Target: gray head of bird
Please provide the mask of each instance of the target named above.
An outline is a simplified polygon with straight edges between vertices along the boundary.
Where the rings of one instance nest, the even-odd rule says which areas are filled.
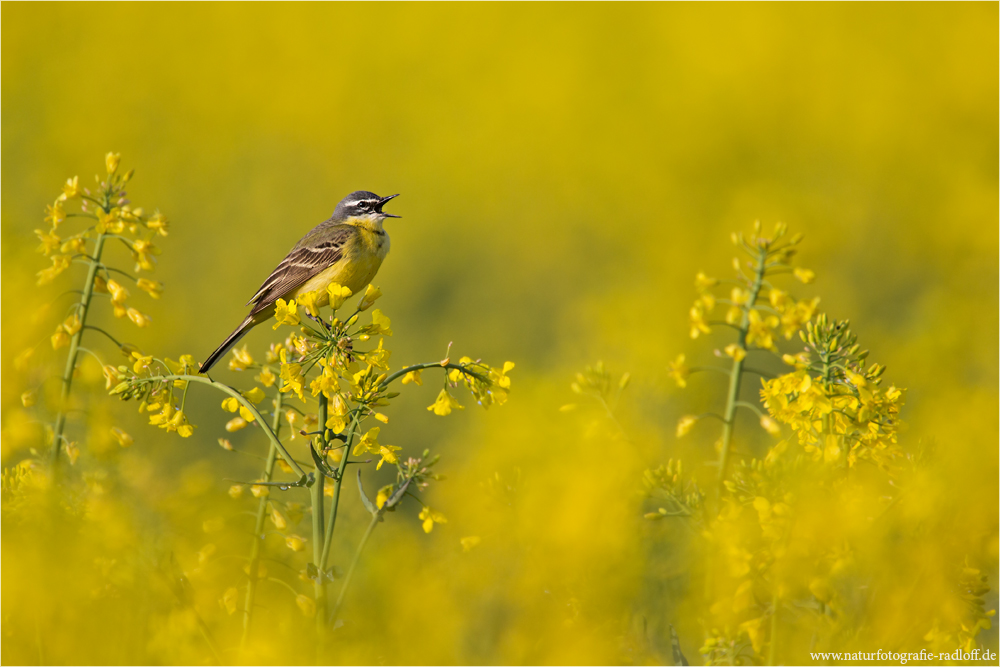
[[[382,208],[386,203],[399,195],[397,194],[381,197],[369,191],[355,191],[339,202],[332,216],[334,220],[342,221],[351,218],[368,218],[374,221],[380,221],[386,218],[400,218],[401,216],[383,212]]]

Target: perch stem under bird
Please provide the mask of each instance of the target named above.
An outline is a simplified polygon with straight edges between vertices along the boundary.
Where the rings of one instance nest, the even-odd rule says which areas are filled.
[[[312,292],[317,292],[316,306],[328,305],[329,297],[325,287],[335,283],[357,293],[369,284],[375,276],[390,248],[390,239],[383,227],[383,219],[402,217],[383,212],[382,207],[399,194],[382,197],[368,191],[355,191],[339,202],[330,218],[316,226],[301,239],[271,273],[247,304],[253,306],[246,318],[201,365],[200,371],[205,374],[254,327],[272,317],[279,298],[287,300]]]

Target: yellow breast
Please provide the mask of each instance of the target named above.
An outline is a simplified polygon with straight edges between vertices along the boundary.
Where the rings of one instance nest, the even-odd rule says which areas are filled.
[[[381,224],[364,221],[353,223],[349,222],[357,231],[345,244],[341,259],[307,281],[295,290],[289,293],[289,297],[319,290],[323,291],[318,301],[319,305],[324,306],[328,303],[328,296],[325,292],[326,287],[334,282],[349,288],[355,295],[363,291],[374,278],[389,250],[390,244],[388,235],[382,228]]]

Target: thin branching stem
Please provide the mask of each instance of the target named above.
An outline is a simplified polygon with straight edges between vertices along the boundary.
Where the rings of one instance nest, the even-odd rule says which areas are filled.
[[[726,476],[738,401],[743,372],[744,358],[733,360],[725,412],[722,437],[722,444],[719,455],[715,498],[717,507],[721,501],[722,491]],[[750,322],[749,315],[755,304],[763,284],[767,254],[765,247],[758,250],[754,279],[750,287],[750,293],[746,304],[743,308],[743,312],[739,328],[737,345],[745,351]]]
[[[241,651],[246,648],[252,617],[256,592],[259,579],[258,574],[261,550],[264,539],[264,524],[266,519],[267,495],[263,495],[259,500],[255,521],[249,568],[250,572],[244,607],[244,614],[243,627],[240,645]],[[278,453],[277,448],[271,443],[264,470],[263,481],[271,482]],[[272,430],[276,437],[280,438],[280,423],[283,395],[279,390],[274,403],[275,408],[272,424]]]
[[[72,386],[73,377],[77,362],[80,345],[94,291],[94,285],[100,258],[103,251],[105,238],[104,234],[99,234],[95,242],[94,257],[90,263],[88,273],[80,301],[79,315],[81,327],[73,336],[71,340],[62,381],[59,408],[53,431],[52,452],[52,461],[54,467],[58,464],[66,421],[66,414]]]
[[[270,441],[278,450],[279,454],[300,478],[297,482],[288,484],[288,486],[308,486],[308,476],[276,436],[273,430],[264,422],[261,414],[253,404],[236,389],[205,376],[185,374],[169,374],[135,379],[133,382],[140,384],[155,382],[171,382],[175,380],[183,380],[208,385],[233,397],[254,416],[256,422],[265,433]]]

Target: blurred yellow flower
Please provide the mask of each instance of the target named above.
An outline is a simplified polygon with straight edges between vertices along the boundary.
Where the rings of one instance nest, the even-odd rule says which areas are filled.
[[[433,529],[435,523],[439,523],[442,524],[447,522],[447,520],[443,514],[439,512],[431,510],[428,506],[424,506],[419,515],[419,518],[422,522],[422,527],[425,533],[430,533]]]
[[[229,362],[229,369],[233,371],[242,371],[253,364],[254,360],[248,349],[248,347],[245,343],[242,347],[234,347],[231,351],[233,355]]]
[[[55,332],[51,337],[51,342],[53,350],[57,350],[70,344],[70,337],[61,323],[57,328]]]
[[[234,484],[229,487],[228,492],[229,496],[234,499],[238,499],[242,497],[244,492],[245,486],[241,484]]]
[[[298,594],[296,597],[296,604],[304,616],[308,618],[314,618],[316,614],[316,605],[314,599],[302,594]]]
[[[31,407],[36,404],[37,398],[37,391],[33,390],[22,392],[21,397],[22,406],[27,407]]]
[[[668,376],[675,380],[676,384],[679,388],[686,388],[686,381],[690,374],[690,369],[685,362],[686,358],[684,354],[679,354],[675,360],[667,365],[667,370]]]
[[[804,284],[808,284],[814,281],[815,277],[815,273],[811,270],[800,267],[796,267],[793,272],[795,278]]]
[[[237,609],[238,597],[239,593],[237,587],[229,587],[224,593],[220,601],[220,606],[231,616]]]
[[[248,424],[247,420],[241,417],[237,417],[232,419],[225,424],[225,430],[228,432],[235,432],[245,428]]]
[[[464,552],[468,552],[479,545],[481,542],[481,538],[478,536],[468,536],[460,539],[460,543]]]
[[[746,356],[746,350],[736,343],[731,343],[724,348],[725,353],[736,361],[742,361]]]
[[[79,188],[79,179],[77,175],[71,178],[68,178],[66,182],[63,186],[63,191],[61,197],[63,200],[75,198],[79,196],[80,189]]]
[[[718,284],[718,279],[707,276],[704,272],[700,271],[696,274],[695,283],[696,289],[703,290],[709,288]]]
[[[37,285],[41,286],[51,282],[71,265],[72,261],[70,256],[66,255],[55,255],[51,257],[52,262],[52,266],[42,270],[37,273],[38,278]]]
[[[679,438],[684,436],[689,433],[697,422],[698,418],[691,415],[685,415],[678,422],[676,430],[676,436]]]
[[[694,304],[689,311],[690,315],[690,335],[692,339],[698,338],[701,333],[710,333],[710,329],[708,323],[705,318],[705,313],[703,304],[699,301]]]
[[[108,174],[112,174],[117,171],[119,165],[120,159],[120,153],[110,152],[106,154],[106,166]]]
[[[138,287],[149,294],[152,298],[157,299],[161,297],[164,286],[162,282],[151,280],[144,278],[140,278],[137,282]]]
[[[126,448],[131,446],[134,442],[132,436],[118,427],[113,427],[110,429],[111,434],[121,447]]]
[[[287,547],[288,548],[295,552],[299,552],[304,551],[306,539],[300,536],[292,534],[294,535],[286,536],[285,542]]]
[[[127,308],[127,314],[130,320],[139,327],[143,328],[149,325],[151,318],[132,307]]]

